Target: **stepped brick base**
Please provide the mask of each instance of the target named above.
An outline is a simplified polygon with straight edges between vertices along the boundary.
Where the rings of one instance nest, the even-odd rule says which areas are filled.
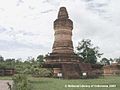
[[[63,78],[70,79],[75,79],[80,78],[80,74],[79,65],[78,64],[74,64],[70,63],[71,64],[62,64],[62,68]]]

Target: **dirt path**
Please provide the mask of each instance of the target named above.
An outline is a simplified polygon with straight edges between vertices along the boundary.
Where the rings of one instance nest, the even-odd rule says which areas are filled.
[[[12,80],[0,80],[0,90],[10,90],[7,84],[8,81],[11,86],[12,84]]]

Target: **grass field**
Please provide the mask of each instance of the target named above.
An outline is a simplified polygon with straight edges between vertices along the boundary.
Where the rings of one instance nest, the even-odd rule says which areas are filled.
[[[37,78],[29,77],[29,80],[31,84],[33,90],[120,90],[120,76],[111,76],[107,77],[103,77],[96,79],[85,79],[69,80],[58,79],[52,78]],[[87,86],[92,85],[116,85],[116,87],[68,87],[70,85],[78,86],[83,85],[89,85]],[[10,81],[11,77],[0,77],[0,79],[5,80],[9,79]],[[65,87],[66,84],[67,87]]]
[[[64,80],[60,79],[48,78],[30,78],[31,83],[34,90],[120,90],[120,75],[119,77],[117,76],[115,77],[104,77],[97,79],[87,79],[71,80]],[[107,88],[103,87],[89,87],[91,88],[87,87],[68,87],[70,85],[75,85],[73,86],[78,85],[78,86],[83,85],[116,85],[116,87],[105,87]],[[66,84],[67,87],[65,87]]]
[[[0,76],[0,80],[12,80],[12,77],[6,76]]]

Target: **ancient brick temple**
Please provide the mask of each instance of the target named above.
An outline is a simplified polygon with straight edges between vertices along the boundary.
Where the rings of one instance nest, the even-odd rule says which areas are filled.
[[[104,75],[120,75],[120,63],[112,63],[111,65],[107,65],[103,67],[104,73]]]
[[[48,68],[53,68],[54,73],[54,77],[55,75],[56,77],[60,74],[61,74],[63,78],[75,78],[73,79],[77,78],[80,78],[81,72],[81,68],[85,69],[84,66],[86,67],[86,65],[87,65],[87,70],[91,69],[90,65],[88,65],[86,64],[84,65],[80,63],[80,57],[79,57],[74,53],[73,46],[72,37],[73,23],[69,18],[67,11],[65,7],[61,7],[59,11],[57,19],[54,22],[54,32],[55,30],[54,37],[55,37],[54,42],[52,49],[52,53],[51,53],[45,58],[46,60],[45,64],[42,66]],[[84,67],[81,67],[82,66]]]

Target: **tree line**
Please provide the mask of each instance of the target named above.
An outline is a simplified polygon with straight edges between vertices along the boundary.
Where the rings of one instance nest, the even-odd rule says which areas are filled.
[[[42,63],[44,63],[43,58],[44,60],[44,56],[42,55],[38,55],[38,57],[36,59],[32,57],[28,57],[28,59],[27,60],[17,59],[7,59],[3,60],[5,59],[1,56],[0,57],[0,69],[4,68],[15,69],[15,73],[18,74],[29,74],[35,77],[40,77],[44,76],[49,77],[52,75],[51,69],[42,68]]]
[[[76,46],[77,52],[77,54],[81,57],[83,62],[88,63],[94,64],[98,63],[104,65],[109,65],[113,62],[120,63],[120,57],[112,59],[112,58],[109,59],[105,57],[103,58],[98,62],[98,58],[102,58],[100,57],[104,54],[99,52],[99,47],[94,47],[93,44],[92,44],[90,39],[83,39],[80,43],[79,41],[77,48]]]

